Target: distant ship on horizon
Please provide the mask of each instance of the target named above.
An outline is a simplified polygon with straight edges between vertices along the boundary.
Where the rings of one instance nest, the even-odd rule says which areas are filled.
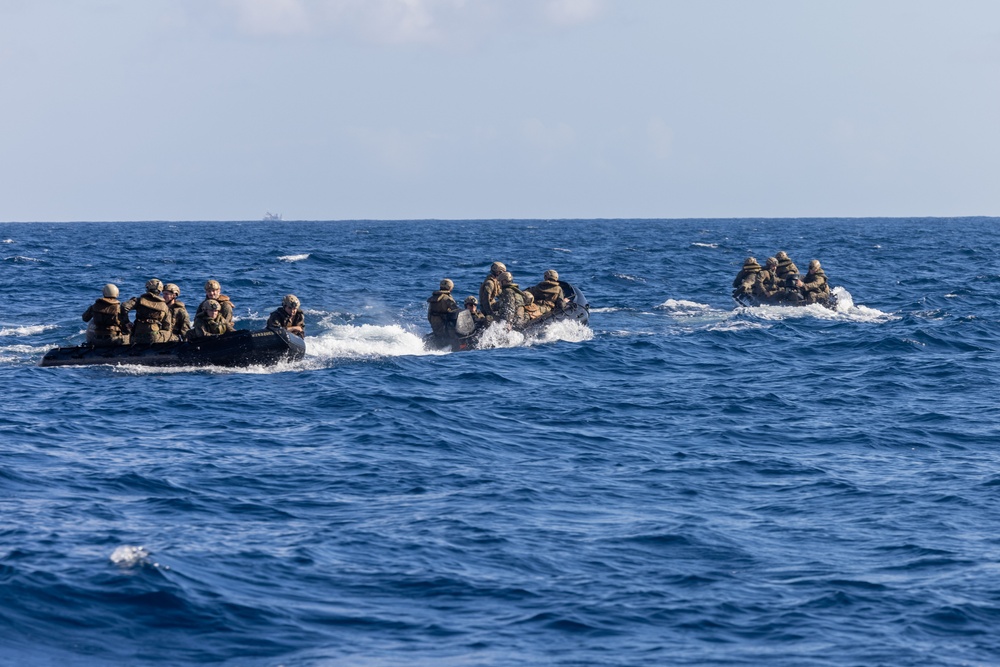
[[[264,214],[263,221],[268,222],[282,221],[282,214],[275,214],[268,211]]]

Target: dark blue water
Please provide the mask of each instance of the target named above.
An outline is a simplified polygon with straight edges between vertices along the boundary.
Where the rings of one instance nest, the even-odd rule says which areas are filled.
[[[1000,233],[997,219],[862,220],[513,221],[269,223],[2,224],[0,240],[0,665],[1000,665],[1000,429],[998,348]],[[38,368],[45,349],[83,341],[81,313],[110,281],[131,297],[152,277],[177,283],[192,314],[206,278],[218,278],[235,303],[239,328],[258,328],[287,291],[299,295],[307,314],[309,355],[303,362],[267,369]],[[590,328],[562,324],[535,341],[497,335],[494,349],[448,354],[423,352],[426,298],[444,276],[454,279],[458,296],[475,293],[492,260],[504,260],[522,286],[535,284],[549,267],[583,289],[593,306]],[[762,260],[782,248],[801,266],[818,257],[841,297],[841,310],[733,307],[730,283],[748,253]]]

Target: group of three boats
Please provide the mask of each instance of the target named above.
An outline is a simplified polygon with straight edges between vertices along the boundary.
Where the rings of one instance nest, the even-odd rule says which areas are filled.
[[[89,344],[53,348],[44,355],[39,365],[46,367],[94,365],[127,365],[187,367],[210,366],[233,367],[268,366],[302,359],[307,351],[304,338],[277,326],[258,330],[236,330],[221,335],[170,342],[108,346]],[[564,297],[550,309],[534,319],[516,322],[490,319],[487,326],[477,323],[467,309],[456,313],[446,331],[427,334],[424,339],[425,346],[438,349],[469,350],[481,347],[484,334],[492,326],[502,326],[530,337],[554,322],[573,321],[586,326],[589,321],[590,306],[582,291],[570,282],[558,280]],[[787,285],[770,294],[764,294],[745,283],[735,287],[733,297],[739,305],[747,307],[775,305],[796,307],[816,303],[831,309],[836,309],[836,298],[827,291],[827,296],[818,300],[803,299],[795,285],[798,275],[786,278]]]

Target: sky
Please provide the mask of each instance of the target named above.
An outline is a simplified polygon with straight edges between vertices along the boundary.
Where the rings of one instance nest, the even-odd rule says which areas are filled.
[[[391,219],[820,217],[1000,215],[1000,1],[984,0],[0,0],[0,221],[257,220],[270,210],[289,220]]]

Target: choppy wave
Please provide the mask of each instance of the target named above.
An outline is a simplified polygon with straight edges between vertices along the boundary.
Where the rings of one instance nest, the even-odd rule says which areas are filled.
[[[691,245],[695,247],[700,247],[714,249],[718,248],[718,244],[714,243],[692,242]]]
[[[0,336],[29,336],[38,334],[58,328],[57,325],[28,325],[24,326],[4,326],[0,327]]]
[[[51,250],[59,262],[5,262],[0,273],[1,484],[4,516],[0,557],[0,664],[99,665],[570,665],[705,664],[798,666],[995,664],[999,590],[995,575],[1000,419],[994,388],[999,374],[997,277],[991,269],[981,280],[937,269],[1000,255],[1000,225],[995,221],[827,221],[820,241],[787,234],[797,222],[696,221],[532,222],[538,237],[583,239],[557,268],[594,303],[589,326],[559,322],[527,337],[494,327],[489,349],[452,353],[425,350],[427,293],[446,274],[462,285],[476,285],[494,258],[538,272],[551,264],[550,243],[526,244],[522,222],[420,221],[235,225],[222,253],[204,246],[221,228],[216,223],[179,224],[172,271],[220,277],[242,312],[240,328],[259,327],[278,295],[293,291],[307,304],[308,355],[301,361],[257,368],[36,367],[45,349],[83,341],[79,315],[106,281],[141,285],[165,263],[141,224],[0,226]],[[797,257],[817,256],[841,291],[839,308],[734,308],[730,294],[736,248],[785,247]],[[273,248],[318,248],[306,262],[276,261]],[[24,286],[59,285],[58,298],[25,297]],[[475,249],[436,242],[475,229]],[[719,254],[690,246],[690,238],[720,239]]]
[[[310,257],[310,253],[302,253],[304,254],[287,255],[278,257],[278,260],[281,261],[290,263],[302,261],[307,259]]]

